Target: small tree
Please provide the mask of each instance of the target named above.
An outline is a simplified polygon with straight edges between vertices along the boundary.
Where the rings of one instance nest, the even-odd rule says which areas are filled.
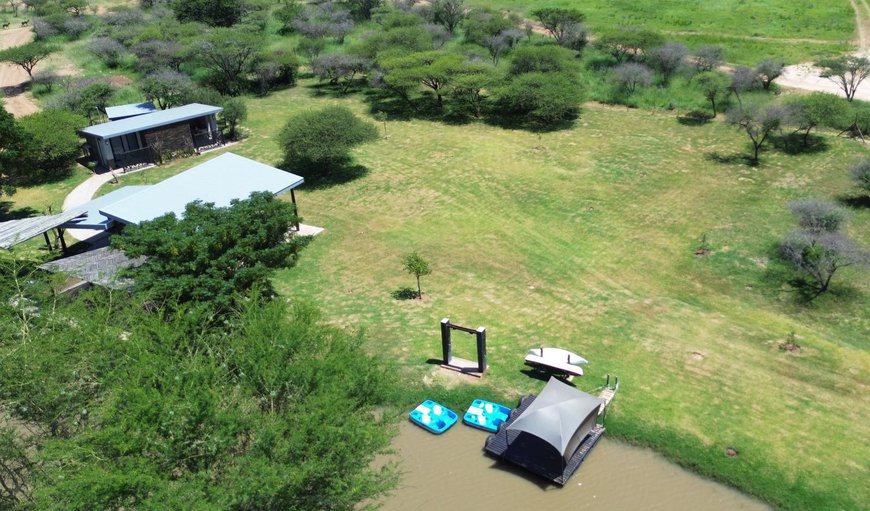
[[[851,167],[850,172],[852,179],[860,189],[870,194],[870,159],[865,158],[865,159],[855,164]]]
[[[145,76],[140,82],[140,88],[147,99],[156,103],[160,109],[165,109],[180,105],[195,87],[195,85],[188,75],[169,69],[162,69]]]
[[[740,94],[744,92],[756,89],[760,86],[760,82],[755,70],[744,66],[738,66],[731,72],[731,81],[730,90],[734,93],[738,100],[738,103],[742,105],[742,100]]]
[[[431,12],[433,21],[444,26],[450,34],[453,34],[456,28],[466,15],[466,8],[464,4],[464,0],[434,0],[431,4]]]
[[[207,68],[212,74],[214,87],[221,93],[231,95],[238,95],[243,91],[247,74],[251,71],[257,56],[264,44],[263,35],[243,29],[234,29],[217,27],[209,31],[200,46],[200,57]]]
[[[769,90],[774,80],[782,74],[784,66],[781,61],[770,59],[764,59],[756,66],[755,71],[761,83],[764,90]]]
[[[431,89],[434,93],[439,107],[443,106],[443,90],[462,69],[462,58],[458,55],[440,51],[416,53],[406,56],[384,60],[381,64],[385,72],[383,79],[388,85],[404,87],[411,82],[417,82]]]
[[[839,231],[846,220],[846,212],[838,206],[830,202],[816,199],[803,199],[790,202],[788,205],[801,228],[805,231],[813,234],[832,233]]]
[[[77,157],[81,155],[80,141],[76,131],[87,126],[88,120],[81,116],[65,110],[45,110],[20,119],[19,125],[30,141],[22,155],[26,166],[33,169],[32,173],[28,178],[34,181],[47,180],[52,180],[66,176]]]
[[[694,54],[695,65],[699,72],[707,72],[716,70],[724,62],[723,51],[721,47],[713,45],[699,47]]]
[[[798,96],[787,103],[788,117],[787,122],[797,131],[802,133],[802,146],[808,147],[810,132],[818,126],[836,126],[848,113],[847,103],[841,98],[832,94],[817,92],[808,95]]]
[[[50,55],[54,50],[54,48],[38,41],[6,49],[0,52],[0,62],[9,62],[19,66],[27,72],[28,76],[32,79],[32,73],[37,64]]]
[[[532,11],[531,13],[541,24],[548,33],[556,40],[558,44],[563,45],[571,36],[585,19],[585,15],[577,9],[569,8],[540,8]]]
[[[533,124],[538,128],[551,129],[575,117],[579,110],[582,99],[582,93],[576,81],[567,73],[545,72],[532,72],[513,77],[504,85],[495,90],[496,103],[503,114],[515,116]]]
[[[287,33],[293,30],[292,24],[303,14],[303,6],[296,0],[284,0],[278,8],[272,14],[281,25],[279,32],[283,33]]]
[[[298,42],[296,48],[297,52],[307,58],[310,63],[319,56],[324,50],[326,46],[326,42],[323,38],[301,37]]]
[[[611,55],[618,62],[622,62],[627,59],[636,59],[644,55],[648,51],[661,46],[665,43],[662,36],[656,32],[642,29],[635,27],[627,27],[614,31],[608,32],[600,36],[597,43],[600,48]]]
[[[26,166],[22,164],[27,161],[25,153],[29,140],[29,136],[15,121],[12,115],[7,112],[0,102],[0,149],[0,186],[0,197],[4,194],[11,195],[14,191],[14,187],[26,174]]]
[[[638,86],[649,86],[653,80],[653,72],[645,65],[633,62],[628,62],[616,66],[613,70],[614,77],[617,85],[629,94],[633,94]]]
[[[102,61],[111,69],[116,68],[120,63],[122,58],[127,52],[126,47],[115,39],[108,37],[97,37],[92,40],[89,46],[89,51]]]
[[[314,74],[321,80],[327,80],[330,84],[341,86],[342,93],[346,93],[353,82],[355,78],[368,70],[371,65],[367,59],[358,56],[338,53],[316,57],[311,64],[311,68]]]
[[[839,57],[819,60],[815,65],[822,69],[821,76],[827,78],[835,83],[844,93],[847,100],[852,101],[856,93],[858,87],[870,74],[870,60],[864,57],[851,55]]]
[[[403,259],[403,265],[406,271],[416,277],[417,286],[418,290],[417,295],[418,299],[422,299],[422,292],[420,278],[431,274],[432,272],[429,263],[415,251],[406,255]]]
[[[776,105],[767,106],[745,105],[728,112],[727,117],[727,122],[740,128],[748,135],[753,147],[752,160],[756,164],[759,160],[759,152],[771,133],[779,129],[786,117],[786,112],[784,108]]]
[[[233,141],[236,137],[236,133],[238,125],[247,119],[248,112],[245,102],[240,98],[230,98],[223,103],[223,110],[220,115],[221,120],[228,130],[227,137]]]
[[[498,76],[495,68],[486,64],[466,64],[458,76],[452,81],[450,89],[450,97],[462,110],[469,110],[474,117],[478,118],[482,116],[484,104],[487,98],[487,91],[492,89],[498,82]]]
[[[647,53],[647,61],[657,70],[661,73],[663,84],[667,85],[670,81],[671,77],[676,73],[685,62],[689,50],[684,45],[677,43],[669,43],[651,50]]]
[[[870,254],[845,235],[841,233],[831,232],[812,233],[803,231],[796,231],[789,234],[780,247],[780,255],[798,271],[812,278],[816,287],[816,295],[826,292],[829,288],[831,280],[839,269],[850,266],[865,265],[870,263]]]
[[[372,124],[361,120],[347,108],[342,106],[329,106],[322,109],[300,112],[290,117],[278,138],[284,153],[285,165],[292,169],[313,170],[327,174],[349,159],[349,151],[355,146],[376,140],[378,136],[378,129]]]
[[[721,72],[717,71],[706,71],[697,75],[694,80],[697,86],[705,98],[710,101],[714,118],[717,114],[717,100],[727,97],[730,88],[731,80],[728,76]]]

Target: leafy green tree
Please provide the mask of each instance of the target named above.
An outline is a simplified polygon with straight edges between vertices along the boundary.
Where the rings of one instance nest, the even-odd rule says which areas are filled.
[[[383,5],[383,0],[345,0],[347,4],[351,9],[352,12],[360,19],[367,20],[371,19],[374,11]]]
[[[171,0],[170,6],[178,19],[183,22],[198,22],[215,27],[230,27],[241,21],[242,17],[248,8],[244,0]]]
[[[419,253],[415,251],[406,255],[403,259],[403,266],[407,272],[415,276],[418,290],[417,297],[418,299],[422,299],[422,292],[420,278],[431,274],[432,272],[430,265]]]
[[[582,100],[581,90],[575,81],[563,73],[530,72],[514,77],[496,90],[495,99],[498,108],[506,114],[526,119],[541,128],[551,128],[576,116]]]
[[[184,98],[188,96],[195,85],[188,75],[175,71],[167,69],[161,69],[147,75],[139,81],[139,86],[148,101],[153,101],[161,109],[166,109],[183,104]]]
[[[661,73],[662,77],[662,83],[667,86],[673,75],[685,64],[688,53],[688,49],[683,45],[679,43],[668,43],[652,49],[647,52],[646,59],[652,67]]]
[[[233,141],[236,137],[237,126],[246,120],[248,113],[246,105],[243,99],[239,98],[230,98],[223,103],[223,110],[220,115],[221,122],[226,126],[227,131],[227,137]]]
[[[288,33],[293,31],[293,22],[297,20],[303,13],[303,6],[296,0],[284,0],[280,5],[273,13],[274,17],[277,19],[281,26],[279,30],[282,33]]]
[[[749,138],[753,147],[752,162],[757,163],[759,159],[759,153],[762,147],[772,133],[780,128],[787,117],[786,109],[777,105],[744,105],[727,112],[727,122],[743,130]]]
[[[487,39],[496,36],[504,31],[517,28],[520,21],[518,17],[506,15],[502,12],[493,9],[482,7],[471,9],[463,25],[464,33],[464,38],[466,42],[486,47]]]
[[[397,480],[395,469],[372,469],[374,456],[389,447],[394,412],[380,413],[397,390],[391,362],[371,356],[364,347],[365,339],[330,326],[317,310],[300,303],[290,307],[281,299],[266,303],[256,294],[240,295],[234,310],[216,320],[206,310],[174,304],[142,306],[142,295],[96,290],[59,302],[38,274],[0,269],[0,302],[22,303],[21,289],[27,289],[27,306],[39,310],[39,314],[21,314],[21,308],[0,307],[0,359],[0,407],[16,421],[33,425],[27,444],[10,439],[6,428],[0,435],[2,467],[15,469],[14,479],[4,472],[4,486],[19,480],[29,495],[18,494],[24,508],[45,510],[140,509],[241,509],[353,510],[381,496]]]
[[[433,21],[445,27],[450,34],[454,33],[456,28],[466,15],[466,9],[464,0],[434,0],[431,5],[431,12]]]
[[[383,60],[381,64],[385,71],[383,79],[386,84],[405,90],[410,88],[410,84],[421,84],[431,89],[435,93],[439,107],[443,106],[443,90],[462,69],[462,58],[458,55],[441,51],[429,51]]]
[[[307,58],[309,62],[313,62],[326,48],[326,42],[323,38],[301,37],[298,42],[296,48],[297,52]]]
[[[499,84],[499,76],[494,67],[486,64],[466,64],[455,78],[450,82],[449,94],[453,104],[457,105],[457,109],[464,112],[469,111],[475,118],[480,118],[483,113],[483,108],[490,91]]]
[[[422,26],[410,26],[406,27],[399,27],[377,32],[370,35],[359,44],[352,49],[352,53],[374,60],[380,56],[393,57],[417,52],[428,51],[433,48],[433,42],[431,34]]]
[[[4,194],[11,195],[14,191],[14,185],[26,174],[22,152],[27,148],[28,136],[15,121],[12,115],[7,112],[0,102],[0,197]]]
[[[375,125],[360,119],[344,106],[330,106],[317,110],[304,111],[291,116],[277,138],[284,154],[285,166],[304,171],[313,170],[326,175],[348,161],[350,149],[358,145],[377,140],[378,131]]]
[[[602,50],[608,53],[619,63],[629,59],[636,59],[646,54],[646,52],[655,48],[660,47],[665,43],[664,39],[659,33],[634,27],[627,27],[617,30],[606,32],[599,37],[597,44]]]
[[[37,64],[49,56],[55,49],[51,46],[39,41],[36,41],[22,45],[10,48],[0,51],[0,62],[8,62],[19,66],[27,72],[28,76],[32,79],[32,73]]]
[[[820,126],[836,126],[848,113],[847,103],[841,98],[831,94],[817,92],[803,96],[797,96],[790,100],[786,105],[788,112],[787,123],[793,126],[798,131],[802,132],[802,143],[804,147],[808,146],[810,131]]]
[[[553,45],[543,46],[521,46],[513,52],[508,71],[509,75],[515,76],[525,73],[555,73],[576,74],[579,69],[573,54],[564,48]]]
[[[870,193],[870,159],[865,158],[851,167],[850,172],[852,179],[858,187],[862,189],[865,192]]]
[[[707,71],[698,74],[693,78],[696,86],[707,100],[711,102],[712,109],[714,118],[717,114],[717,101],[726,97],[729,93],[731,82],[730,77],[723,73],[718,71]]]
[[[724,63],[724,51],[722,47],[714,45],[706,45],[697,49],[694,54],[694,65],[699,73],[715,71]]]
[[[225,310],[232,305],[236,293],[245,293],[255,287],[266,293],[270,292],[270,278],[274,270],[294,266],[300,246],[297,238],[287,239],[287,233],[298,220],[292,204],[276,199],[270,192],[253,193],[248,200],[234,200],[227,209],[196,202],[187,205],[183,217],[179,219],[172,213],[144,223],[140,226],[127,226],[121,235],[112,237],[112,247],[123,250],[129,257],[147,256],[146,262],[128,273],[135,281],[136,288],[158,302],[210,304],[213,310]]]
[[[584,21],[585,15],[577,9],[569,8],[540,8],[532,11],[531,13],[542,25],[547,32],[561,45],[568,40],[577,27]]]
[[[238,95],[244,90],[247,76],[256,61],[256,57],[260,52],[264,45],[263,35],[248,30],[217,27],[210,30],[206,35],[200,47],[200,57],[207,68],[213,75],[212,84],[214,88],[223,94]]]
[[[326,80],[332,85],[340,85],[343,93],[347,92],[349,88],[357,77],[368,70],[371,64],[367,59],[358,56],[339,53],[333,53],[315,58],[311,65],[312,70],[317,77],[321,80]]]
[[[76,131],[88,125],[88,119],[80,115],[64,110],[45,110],[22,118],[18,121],[21,129],[30,140],[25,151],[20,155],[24,158],[25,166],[33,169],[27,179],[36,181],[41,180],[51,180],[66,176],[81,153],[80,147],[81,143]]]

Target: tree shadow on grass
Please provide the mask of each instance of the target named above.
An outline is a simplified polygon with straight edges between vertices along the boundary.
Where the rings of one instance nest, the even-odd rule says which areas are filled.
[[[395,300],[413,300],[418,298],[416,290],[409,287],[402,287],[392,292],[391,295]]]
[[[870,195],[864,194],[866,195],[850,196],[841,196],[837,197],[837,201],[846,206],[851,208],[858,209],[870,209]]]
[[[324,98],[342,99],[358,93],[365,92],[369,88],[364,80],[356,79],[345,88],[345,84],[332,84],[328,82],[320,82],[307,87],[313,91],[315,97]]]
[[[579,112],[565,119],[548,122],[544,122],[530,117],[531,116],[501,114],[497,112],[492,112],[483,120],[486,124],[504,129],[517,129],[535,133],[548,133],[570,129],[575,125],[576,120],[580,118]]]
[[[706,112],[698,110],[693,110],[677,117],[678,123],[685,126],[702,126],[708,124],[713,119],[712,115]]]
[[[335,167],[327,171],[322,169],[307,167],[299,168],[283,163],[282,168],[288,171],[301,176],[305,179],[304,187],[307,189],[323,189],[347,183],[363,177],[369,173],[369,169],[362,165],[349,163]]]
[[[705,154],[705,158],[709,160],[718,163],[728,165],[747,165],[753,167],[759,166],[759,161],[755,160],[745,153],[725,154],[716,151]]]
[[[786,154],[792,155],[805,154],[814,154],[827,151],[830,147],[823,137],[817,135],[811,134],[805,137],[801,134],[795,133],[791,133],[783,136],[774,136],[770,138],[770,143],[772,147]]]
[[[40,214],[40,212],[30,207],[27,207],[12,209],[14,204],[9,201],[0,201],[0,221],[16,220],[31,217]]]

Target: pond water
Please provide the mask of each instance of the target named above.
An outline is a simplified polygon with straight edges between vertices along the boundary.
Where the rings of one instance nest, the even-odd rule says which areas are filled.
[[[509,510],[539,510],[546,511],[609,510],[690,511],[770,510],[767,506],[728,487],[702,478],[666,460],[652,451],[603,438],[564,488],[550,484],[524,471],[485,456],[482,449],[487,433],[458,423],[443,435],[433,435],[407,422],[393,443],[400,461],[402,476],[397,489],[383,503],[383,511],[472,510],[494,509]]]

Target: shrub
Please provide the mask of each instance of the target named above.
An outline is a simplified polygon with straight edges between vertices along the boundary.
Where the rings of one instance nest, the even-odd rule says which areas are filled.
[[[852,179],[856,184],[860,188],[866,192],[870,192],[870,159],[865,159],[851,167],[850,171]]]
[[[53,180],[67,175],[71,166],[80,154],[80,141],[76,131],[88,125],[88,120],[83,116],[64,110],[46,110],[23,118],[19,122],[21,129],[29,136],[31,141],[26,159],[34,169],[32,177],[35,180]]]
[[[355,146],[376,140],[378,136],[377,128],[371,123],[361,120],[344,106],[329,106],[322,109],[300,112],[290,117],[279,136],[279,143],[283,150],[285,166],[291,169],[328,173],[350,160],[349,152]]]
[[[831,202],[815,199],[803,199],[789,203],[789,207],[801,227],[808,232],[817,234],[826,232],[831,233],[839,231],[846,219],[846,212],[841,208]]]

